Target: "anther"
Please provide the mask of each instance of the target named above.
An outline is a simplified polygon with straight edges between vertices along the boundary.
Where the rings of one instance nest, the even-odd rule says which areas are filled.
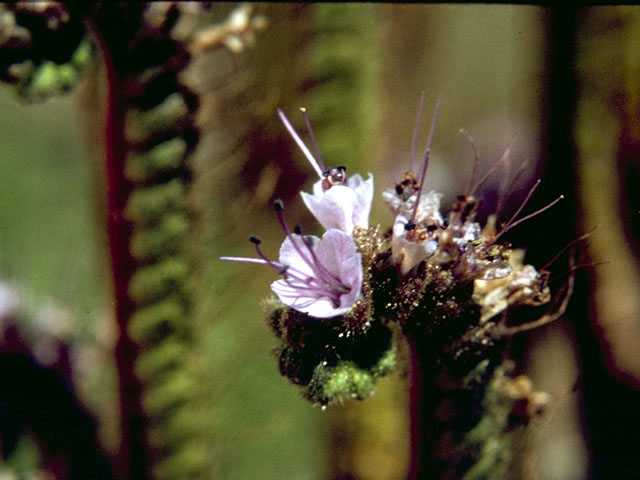
[[[336,185],[340,185],[344,184],[347,180],[346,167],[342,166],[326,169],[322,174],[323,177],[322,184],[323,191],[326,191],[332,187]]]
[[[411,222],[409,222],[404,225],[405,231],[410,231],[415,229],[416,228],[416,224]]]
[[[277,269],[277,273],[281,275],[285,274],[289,267],[288,265],[282,265],[281,267]]]
[[[283,210],[284,209],[284,205],[282,200],[280,199],[278,199],[274,201],[274,206],[275,210],[279,212]]]
[[[294,233],[301,235],[303,230],[301,225],[296,225],[294,228]]]
[[[259,245],[261,244],[261,240],[258,236],[252,235],[249,239],[251,243],[256,244],[254,245]]]

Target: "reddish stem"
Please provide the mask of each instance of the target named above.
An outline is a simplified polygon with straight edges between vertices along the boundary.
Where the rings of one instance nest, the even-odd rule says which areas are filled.
[[[119,392],[120,414],[120,442],[116,466],[118,479],[145,478],[146,452],[144,441],[144,424],[140,402],[141,385],[134,373],[134,363],[136,355],[136,346],[127,333],[127,327],[135,306],[127,291],[128,285],[135,268],[135,262],[128,250],[132,233],[132,225],[125,219],[124,212],[128,198],[132,190],[132,184],[125,178],[124,171],[126,151],[124,132],[124,106],[121,100],[120,83],[110,51],[101,35],[97,35],[104,62],[107,80],[107,99],[104,144],[106,172],[107,210],[107,228],[109,249],[113,279],[115,316],[118,328],[118,336],[115,348],[116,367],[120,385]]]

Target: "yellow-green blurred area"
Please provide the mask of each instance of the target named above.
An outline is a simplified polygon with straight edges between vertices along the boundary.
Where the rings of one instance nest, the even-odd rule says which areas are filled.
[[[425,188],[445,192],[444,206],[463,191],[473,168],[473,149],[460,128],[472,134],[479,154],[481,176],[511,147],[511,176],[525,161],[529,167],[514,186],[503,216],[509,217],[544,168],[573,159],[547,157],[546,122],[554,73],[548,66],[554,45],[549,35],[552,13],[546,8],[507,5],[259,4],[255,10],[270,21],[265,31],[257,33],[255,46],[241,55],[221,50],[195,60],[186,80],[201,92],[201,141],[192,164],[195,171],[191,200],[198,221],[189,245],[195,261],[197,357],[207,375],[199,389],[214,479],[406,479],[409,430],[407,360],[401,357],[397,374],[380,381],[378,395],[364,402],[322,410],[309,404],[279,373],[274,339],[264,320],[261,304],[269,295],[275,272],[258,265],[221,262],[220,255],[254,256],[248,235],[260,235],[266,253],[275,258],[284,235],[272,210],[273,199],[284,198],[286,221],[318,235],[320,227],[304,208],[297,191],[311,188],[314,173],[276,118],[280,106],[300,131],[303,127],[298,108],[306,107],[327,165],[346,165],[349,172],[374,173],[376,193],[371,221],[387,228],[392,220],[379,195],[406,171],[420,92],[426,97],[418,150],[423,152],[436,99],[443,99]],[[94,96],[103,71],[96,66],[70,95],[31,105],[21,102],[9,86],[0,87],[0,278],[21,287],[26,311],[35,312],[52,302],[73,316],[74,336],[101,353],[78,357],[82,398],[100,422],[101,439],[112,453],[117,447],[115,367],[108,354],[115,335],[105,218],[103,161],[99,131],[102,100]],[[549,179],[550,185],[571,187],[580,217],[553,224],[536,217],[538,232],[525,246],[529,251],[546,243],[555,230],[588,229],[598,224],[586,261],[609,263],[590,276],[590,318],[571,318],[586,329],[590,320],[599,336],[604,370],[634,392],[640,378],[636,346],[640,345],[637,217],[627,220],[620,214],[637,215],[638,206],[621,187],[616,163],[622,131],[637,151],[640,80],[640,11],[629,7],[579,9],[573,50],[577,85],[573,127],[565,135],[576,148],[573,177]],[[573,328],[560,323],[535,334],[523,357],[537,389],[552,393],[548,416],[533,425],[521,478],[547,480],[584,479],[588,472],[587,425],[579,418],[581,374]],[[482,187],[494,194],[506,174],[502,170]],[[548,189],[536,205],[546,204],[564,191]],[[213,18],[223,19],[233,5],[214,6]],[[632,156],[625,167],[638,176],[638,157]],[[350,471],[354,477],[337,477],[335,471]]]

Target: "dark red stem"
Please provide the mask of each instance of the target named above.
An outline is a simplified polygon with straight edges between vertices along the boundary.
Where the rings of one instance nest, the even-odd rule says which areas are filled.
[[[116,469],[118,478],[127,479],[139,479],[145,477],[146,451],[144,441],[144,425],[140,400],[141,385],[134,373],[134,362],[136,355],[136,346],[127,333],[127,327],[135,306],[127,291],[128,285],[135,267],[135,262],[129,251],[129,247],[132,231],[131,224],[124,218],[124,210],[129,196],[132,190],[132,184],[124,177],[124,168],[126,149],[124,134],[124,118],[123,103],[120,99],[120,82],[109,51],[104,44],[104,39],[99,39],[105,66],[107,81],[107,98],[104,145],[106,167],[107,215],[107,227],[109,248],[113,278],[114,305],[118,332],[118,337],[115,349],[116,368],[120,384],[119,392],[121,431]]]

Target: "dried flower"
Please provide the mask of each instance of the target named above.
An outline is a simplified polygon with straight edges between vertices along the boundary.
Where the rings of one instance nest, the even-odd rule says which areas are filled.
[[[383,197],[392,210],[397,213],[392,232],[392,258],[395,264],[399,266],[402,275],[406,275],[412,268],[436,253],[439,240],[437,231],[443,227],[443,220],[439,210],[442,195],[433,191],[426,195],[422,195],[423,186],[430,156],[430,149],[440,104],[438,101],[435,109],[434,118],[427,146],[419,180],[416,180],[412,171],[407,172],[402,180],[394,190],[388,190],[383,193]],[[414,145],[416,136],[414,133]]]
[[[406,275],[410,270],[424,260],[429,258],[437,252],[438,248],[438,238],[433,230],[412,224],[406,214],[401,213],[396,216],[393,228],[392,235],[392,259],[395,264],[399,266],[402,276]]]
[[[520,250],[511,251],[508,273],[500,278],[482,279],[475,279],[472,297],[475,303],[481,306],[480,324],[504,311],[511,306],[520,305],[541,305],[547,303],[550,299],[550,292],[547,283],[547,275],[539,272],[531,265],[523,265],[524,251]]]

